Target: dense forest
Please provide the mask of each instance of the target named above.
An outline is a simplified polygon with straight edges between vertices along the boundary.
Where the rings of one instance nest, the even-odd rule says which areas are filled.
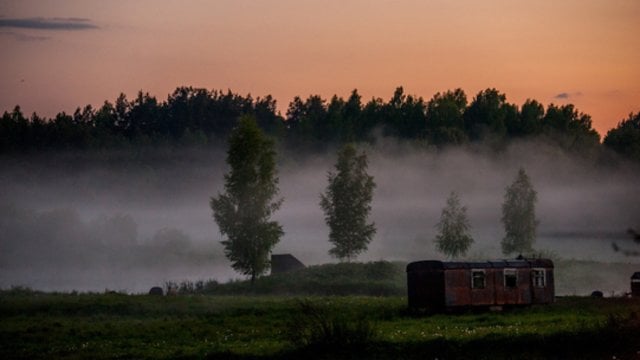
[[[429,101],[405,93],[402,87],[397,88],[389,100],[374,98],[365,103],[355,89],[347,99],[335,96],[328,100],[316,95],[304,99],[297,97],[291,101],[284,117],[277,109],[275,100],[270,96],[254,98],[250,95],[244,96],[235,93],[180,86],[163,102],[147,93],[139,92],[134,100],[129,100],[123,93],[113,103],[106,101],[98,110],[88,105],[70,114],[60,112],[52,119],[40,117],[35,113],[27,118],[18,105],[11,112],[5,111],[0,121],[0,154],[62,149],[100,149],[145,146],[191,146],[224,141],[242,114],[254,115],[260,127],[276,139],[282,145],[295,150],[320,150],[332,145],[348,142],[374,142],[381,136],[413,141],[433,147],[478,142],[499,146],[517,138],[542,138],[570,151],[591,153],[605,147],[640,162],[640,112],[632,114],[607,133],[602,142],[599,135],[592,127],[591,116],[578,111],[573,105],[543,105],[535,100],[528,100],[520,106],[507,102],[504,94],[495,89],[481,90],[470,102],[462,89],[435,94]]]

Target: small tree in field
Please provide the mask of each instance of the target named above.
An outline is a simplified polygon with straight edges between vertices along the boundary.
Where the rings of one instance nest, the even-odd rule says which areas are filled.
[[[501,242],[503,254],[507,255],[513,253],[531,252],[536,236],[536,230],[538,222],[535,216],[535,204],[537,200],[537,194],[532,185],[529,178],[523,168],[520,168],[517,176],[515,180],[506,190],[504,201],[502,208],[502,220],[505,230],[505,236]]]
[[[328,184],[325,194],[322,194],[320,204],[325,213],[325,220],[330,229],[329,240],[334,246],[329,252],[332,256],[349,261],[365,250],[372,239],[376,231],[374,223],[368,223],[368,219],[371,209],[371,203],[375,184],[372,176],[367,174],[367,158],[365,153],[358,154],[355,147],[351,144],[346,144],[338,153],[338,158],[335,168],[336,172],[328,172]]]
[[[435,241],[438,250],[450,258],[454,258],[466,255],[467,250],[473,242],[473,238],[468,233],[470,226],[466,213],[466,207],[461,206],[459,197],[456,192],[451,192],[447,200],[447,204],[442,211],[440,220],[436,227],[438,231]]]
[[[218,225],[221,233],[228,238],[223,243],[225,254],[235,270],[251,277],[252,282],[269,268],[269,253],[284,233],[279,222],[269,220],[271,216],[280,206],[283,200],[273,200],[278,191],[275,163],[275,153],[272,142],[262,133],[253,117],[246,116],[241,118],[238,125],[230,134],[227,161],[231,169],[225,176],[225,192],[210,200],[214,219]]]

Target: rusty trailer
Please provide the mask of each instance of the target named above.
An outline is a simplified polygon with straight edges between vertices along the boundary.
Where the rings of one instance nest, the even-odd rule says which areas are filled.
[[[423,261],[413,262],[407,265],[408,302],[410,308],[434,311],[468,307],[497,307],[552,303],[555,297],[554,290],[553,262],[548,259],[524,259],[520,258],[515,260],[503,260],[480,262],[463,262]]]

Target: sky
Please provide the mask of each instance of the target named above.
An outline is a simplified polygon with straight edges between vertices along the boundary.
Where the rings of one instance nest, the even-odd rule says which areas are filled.
[[[547,105],[573,103],[579,110],[592,116],[594,128],[603,136],[631,113],[640,111],[640,0],[397,0],[210,0],[55,0],[0,0],[0,112],[9,111],[19,104],[24,112],[50,117],[61,111],[72,112],[80,105],[101,106],[105,100],[114,101],[121,92],[132,98],[141,90],[164,100],[179,85],[232,91],[255,96],[273,95],[283,115],[291,99],[316,94],[328,98],[335,94],[345,97],[356,88],[366,101],[376,96],[388,101],[397,86],[404,86],[405,92],[430,99],[435,93],[462,87],[470,100],[482,89],[495,88],[506,94],[509,102],[520,105],[529,97]]]

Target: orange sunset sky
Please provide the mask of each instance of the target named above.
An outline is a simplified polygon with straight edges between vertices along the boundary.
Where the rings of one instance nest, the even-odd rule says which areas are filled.
[[[50,0],[0,0],[0,112],[20,105],[27,115],[33,112],[50,117],[60,111],[73,112],[76,107],[90,104],[98,108],[106,99],[113,102],[121,91],[133,98],[140,89],[164,100],[176,87],[182,85],[234,91],[255,96],[274,95],[283,114],[295,95],[347,96],[356,88],[367,102],[373,96],[388,100],[397,86],[403,86],[406,92],[429,99],[437,92],[461,87],[471,100],[478,91],[493,86],[507,95],[507,101],[520,105],[529,97],[548,105],[570,103],[593,117],[593,126],[602,136],[631,112],[640,112],[640,0],[410,0],[402,1],[380,0],[253,0],[179,0]]]

